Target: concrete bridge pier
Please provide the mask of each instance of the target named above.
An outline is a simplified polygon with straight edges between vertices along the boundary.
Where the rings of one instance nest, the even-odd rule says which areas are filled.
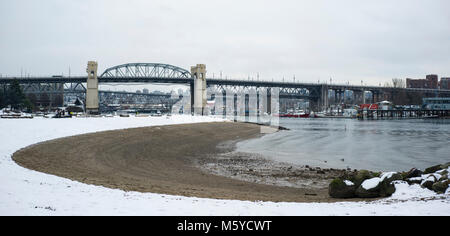
[[[362,96],[363,92],[361,91],[359,91],[353,90],[353,104],[361,104],[362,102]]]
[[[223,111],[222,109],[223,113],[223,118],[226,118],[227,114],[227,94],[226,90],[223,90],[222,93],[222,101]]]
[[[334,103],[333,104],[335,105],[339,103],[338,95],[338,91],[337,90],[333,90],[334,94]]]
[[[322,111],[326,110],[329,106],[329,98],[328,100],[329,94],[329,90],[327,85],[323,85],[321,86],[320,99],[319,98],[320,106],[320,111]]]
[[[271,99],[272,101],[271,89],[269,88],[267,88],[267,93],[266,108],[268,115],[271,115],[272,114],[271,110],[272,112]]]
[[[94,61],[89,61],[87,67],[86,71],[88,74],[87,82],[86,95],[86,113],[91,115],[95,114],[99,114],[99,107],[98,86],[98,80],[97,73],[98,63]]]
[[[206,83],[206,65],[202,64],[197,64],[196,66],[192,66],[191,69],[191,73],[193,77],[194,81],[194,82],[190,84],[191,96],[191,110],[194,115],[204,115],[205,113],[206,102],[207,98]]]
[[[260,107],[260,94],[259,89],[256,94],[257,98],[256,96],[256,107],[257,111],[256,109],[257,123],[261,122],[260,121],[261,110]]]
[[[372,103],[376,103],[380,101],[381,95],[380,91],[373,90],[371,91],[372,95]]]
[[[329,90],[327,85],[321,85],[318,89],[310,90],[310,96],[311,96],[309,100],[310,104],[310,109],[315,112],[323,111],[324,110],[328,108],[329,104],[328,93],[329,95]],[[335,98],[337,94],[338,93],[335,93]]]

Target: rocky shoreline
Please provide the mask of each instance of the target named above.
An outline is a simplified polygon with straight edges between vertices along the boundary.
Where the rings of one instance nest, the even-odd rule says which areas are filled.
[[[398,181],[403,181],[409,184],[409,185],[418,184],[422,187],[433,191],[439,194],[448,192],[450,181],[448,175],[450,171],[450,163],[432,166],[422,171],[418,169],[414,168],[407,172],[387,172],[383,173],[364,170],[348,172],[334,179],[329,185],[329,195],[334,198],[368,198],[387,197],[392,195],[395,191],[395,184]]]
[[[289,163],[278,162],[267,158],[259,154],[240,152],[226,152],[224,153],[219,153],[202,158],[197,161],[196,165],[206,173],[222,176],[243,181],[269,185],[299,188],[305,188],[313,190],[323,189],[327,190],[330,181],[343,175],[350,170],[328,168],[312,167],[308,165],[296,165]]]
[[[376,172],[365,170],[340,169],[313,167],[306,165],[296,165],[271,160],[263,156],[258,154],[239,152],[227,152],[199,159],[196,164],[201,169],[206,173],[230,178],[243,181],[268,185],[308,189],[310,190],[309,194],[313,195],[324,190],[326,190],[331,198],[349,200],[353,199],[357,200],[389,197],[396,191],[395,186],[396,181],[404,181],[410,185],[414,184],[418,184],[423,187],[441,194],[446,192],[449,187],[450,181],[448,177],[450,170],[450,163],[433,166],[422,171],[418,169],[414,168],[406,172]]]

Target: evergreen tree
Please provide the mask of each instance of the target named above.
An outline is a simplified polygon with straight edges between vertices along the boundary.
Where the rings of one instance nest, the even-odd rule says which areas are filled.
[[[4,108],[6,105],[6,96],[3,90],[3,88],[0,88],[0,109]]]
[[[7,96],[8,102],[7,100],[8,105],[11,105],[11,108],[14,109],[20,109],[22,104],[23,99],[24,101],[24,96],[22,90],[18,81],[17,80],[13,80],[10,85],[8,91]]]
[[[29,112],[33,107],[33,105],[25,95],[18,81],[17,80],[13,80],[10,85],[7,91],[6,98],[6,105],[11,105],[11,108],[21,110],[26,108]]]

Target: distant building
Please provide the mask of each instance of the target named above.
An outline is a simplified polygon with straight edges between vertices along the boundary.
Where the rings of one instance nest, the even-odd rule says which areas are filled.
[[[438,75],[428,75],[427,74],[426,79],[429,83],[430,88],[434,89],[438,89],[439,79],[438,80]]]
[[[440,89],[444,89],[448,90],[450,89],[449,86],[450,77],[443,77],[442,79],[441,77],[440,85]]]
[[[423,107],[427,109],[436,110],[450,110],[450,98],[423,98]]]
[[[438,75],[428,75],[427,74],[426,79],[413,79],[407,78],[406,80],[406,84],[407,88],[419,88],[434,89],[438,89]]]

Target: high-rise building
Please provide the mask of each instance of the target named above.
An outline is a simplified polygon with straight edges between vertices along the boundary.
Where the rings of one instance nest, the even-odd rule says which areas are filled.
[[[439,76],[431,74],[433,75],[428,75],[427,74],[426,79],[413,79],[407,78],[406,80],[406,84],[407,88],[419,88],[434,89],[438,89],[438,77]]]
[[[446,89],[446,90],[450,89],[449,87],[450,77],[443,77],[442,79],[441,77],[440,85],[440,89]]]
[[[430,74],[432,75],[427,75],[426,77],[427,83],[428,81],[429,88],[434,89],[438,89],[438,86],[439,82],[438,75]]]

